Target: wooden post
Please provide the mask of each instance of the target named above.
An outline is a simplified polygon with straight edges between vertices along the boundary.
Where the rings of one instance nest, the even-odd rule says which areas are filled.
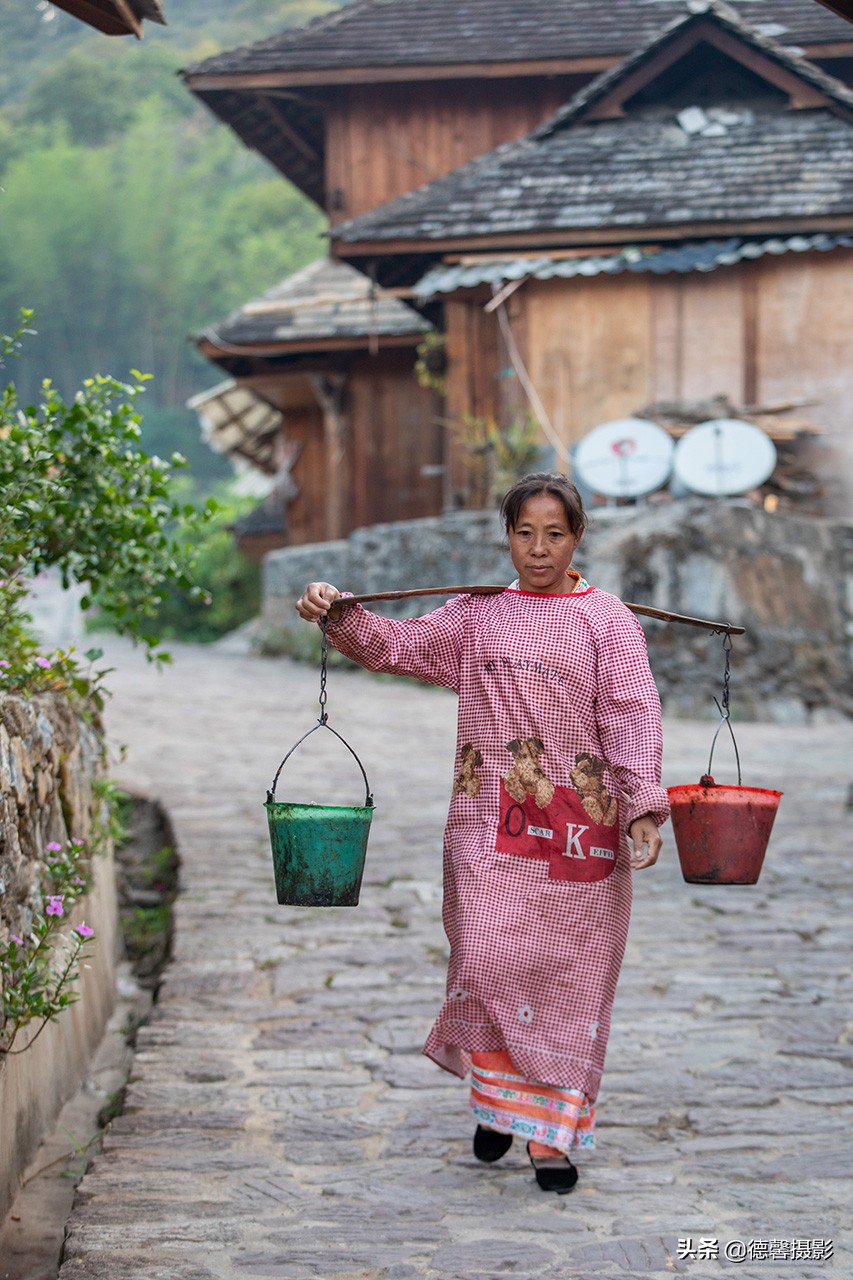
[[[346,490],[347,428],[343,407],[346,378],[343,374],[332,373],[324,375],[310,375],[310,383],[323,413],[325,477],[325,537],[332,540],[343,537],[347,531],[344,507]]]

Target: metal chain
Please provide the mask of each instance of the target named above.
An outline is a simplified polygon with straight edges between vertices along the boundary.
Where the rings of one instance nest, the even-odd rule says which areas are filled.
[[[725,658],[722,701],[722,713],[727,720],[729,718],[730,676],[730,657],[733,645],[731,634],[726,631],[723,641],[723,647]]]
[[[738,777],[738,786],[742,785],[742,777],[740,760],[738,748],[730,717],[730,657],[733,646],[731,632],[725,631],[723,639],[723,647],[725,658],[722,697],[722,703],[715,696],[713,700],[720,714],[721,719],[712,741],[706,777],[710,779],[715,746],[721,729],[725,724],[731,738],[734,750]]]
[[[327,659],[328,651],[327,620],[324,616],[321,622],[322,634],[320,685],[319,703],[321,712],[318,723],[324,726],[327,722],[327,714],[326,710],[327,694],[326,688],[327,676]]]

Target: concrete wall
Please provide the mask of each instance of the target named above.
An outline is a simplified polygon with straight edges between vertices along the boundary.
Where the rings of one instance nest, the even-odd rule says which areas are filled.
[[[747,626],[747,635],[733,640],[731,702],[733,717],[795,722],[853,714],[850,653],[853,648],[853,522],[771,514],[742,502],[694,499],[657,506],[597,510],[574,563],[591,581],[628,601]],[[276,551],[265,559],[261,644],[272,650],[286,648],[302,626],[292,605],[307,581],[321,578],[358,593],[426,585],[507,582],[514,576],[496,514],[489,512],[455,512],[446,516],[357,530],[348,540]],[[643,620],[652,666],[668,714],[717,716],[712,699],[720,695],[724,660],[721,637],[686,626]],[[377,608],[399,617],[422,613],[441,601],[423,599]]]
[[[104,767],[99,739],[59,695],[45,694],[30,700],[13,697],[0,698],[0,944],[12,933],[25,937],[30,930],[33,912],[40,900],[39,876],[46,843],[54,840],[65,846],[71,837],[89,843],[102,804],[92,787]],[[84,919],[96,932],[91,958],[75,986],[81,998],[49,1025],[23,1054],[0,1055],[0,1219],[9,1209],[20,1176],[62,1106],[83,1079],[91,1053],[100,1040],[114,1000],[117,914],[112,851],[92,857],[93,889],[78,904],[68,925]],[[14,1050],[24,1048],[38,1026],[33,1024],[16,1038]]]

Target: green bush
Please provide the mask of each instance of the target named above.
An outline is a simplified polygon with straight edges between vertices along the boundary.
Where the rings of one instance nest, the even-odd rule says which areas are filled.
[[[217,509],[203,524],[196,526],[188,539],[193,559],[193,577],[202,595],[188,593],[174,583],[166,588],[152,621],[159,634],[165,638],[201,642],[213,641],[256,616],[259,612],[261,588],[260,569],[237,548],[230,526],[247,506],[224,489],[217,493]]]
[[[103,375],[88,379],[68,403],[47,380],[36,404],[20,405],[15,385],[10,383],[0,397],[0,653],[5,687],[31,689],[34,669],[49,673],[53,660],[37,655],[26,612],[26,593],[35,575],[56,566],[65,585],[75,582],[86,587],[82,608],[95,609],[110,628],[143,644],[150,659],[168,661],[153,624],[165,590],[175,586],[197,600],[206,598],[191,576],[191,541],[217,508],[211,498],[201,510],[180,500],[174,481],[185,460],[177,453],[168,462],[139,449],[140,417],[135,404],[144,391],[145,376],[134,372],[128,384]],[[0,362],[19,351],[33,313],[23,310],[21,327],[13,336],[0,335]]]

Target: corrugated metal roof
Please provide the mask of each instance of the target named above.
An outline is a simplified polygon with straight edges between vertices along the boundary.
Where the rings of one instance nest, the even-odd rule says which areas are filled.
[[[683,244],[661,248],[626,247],[615,253],[594,253],[567,258],[543,256],[508,259],[490,259],[485,257],[480,261],[436,266],[426,273],[414,288],[421,301],[442,294],[486,284],[501,284],[529,277],[538,280],[621,273],[627,271],[663,274],[677,272],[710,271],[768,254],[777,255],[793,252],[824,251],[840,247],[853,247],[853,237],[818,234],[759,240],[730,239]]]

